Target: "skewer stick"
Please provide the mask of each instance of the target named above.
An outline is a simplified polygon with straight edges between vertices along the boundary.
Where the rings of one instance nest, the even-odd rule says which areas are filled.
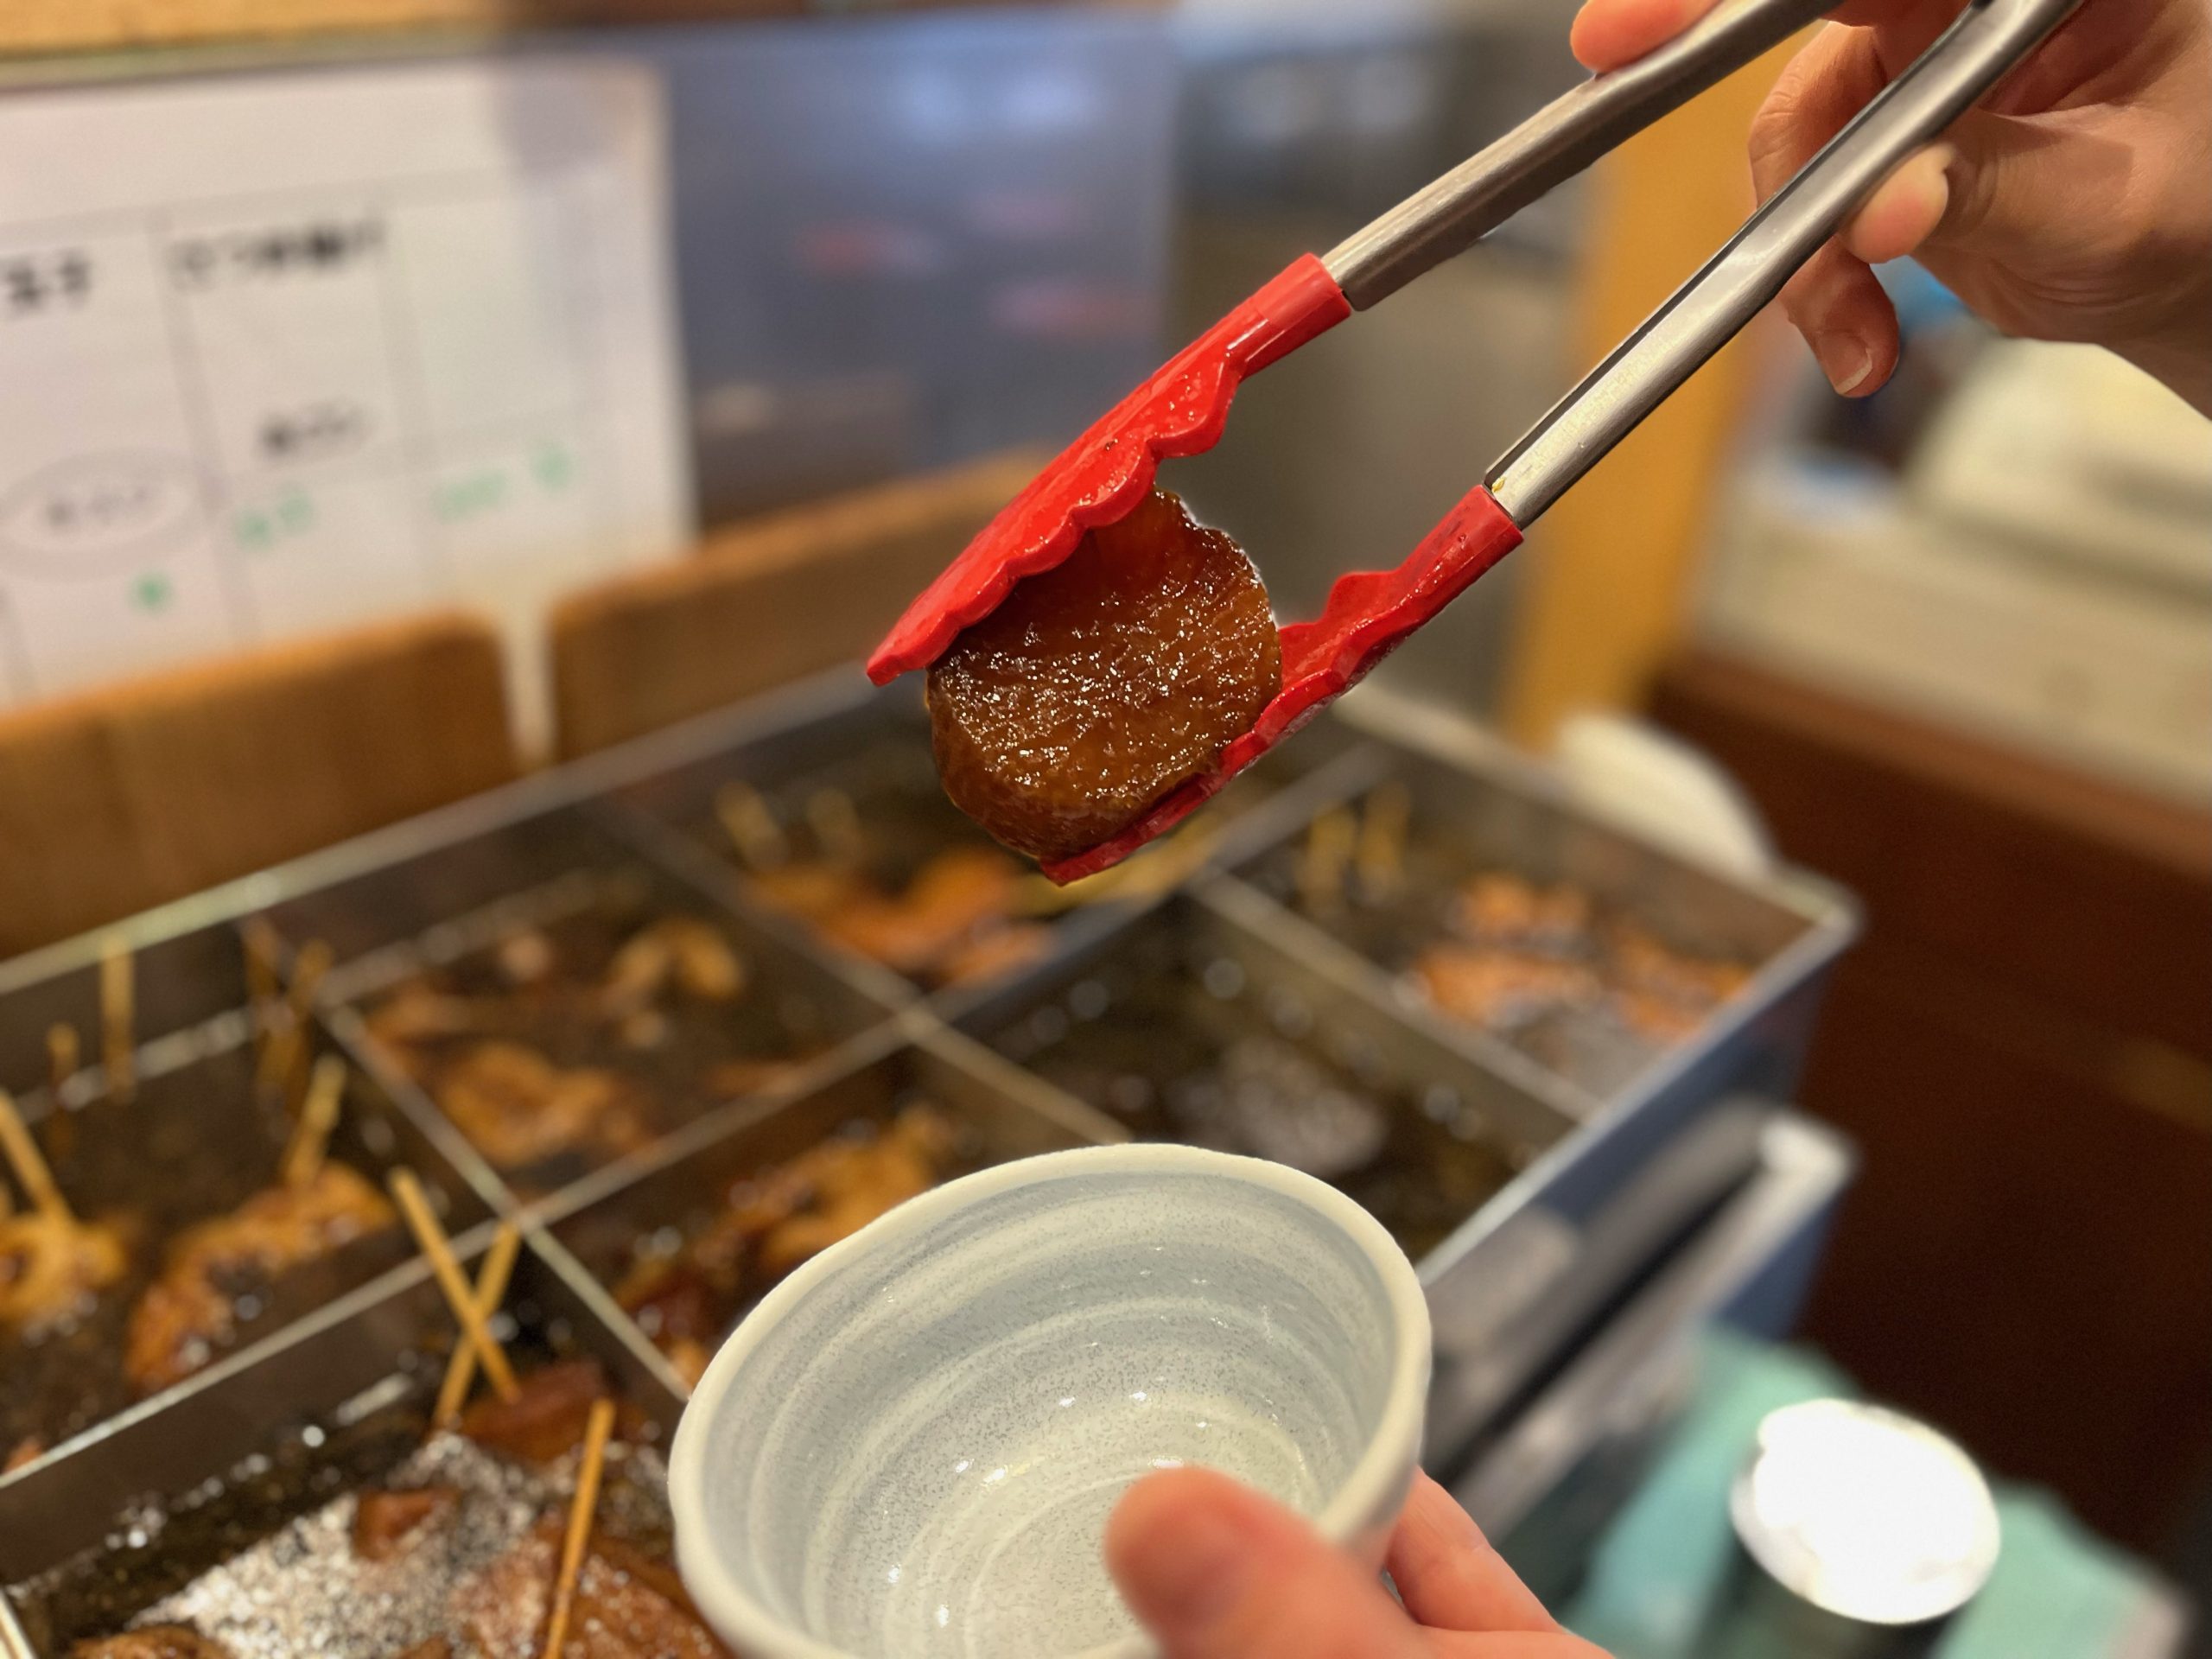
[[[717,791],[714,802],[716,815],[742,860],[753,869],[770,869],[784,864],[789,855],[789,842],[769,807],[758,791],[744,782],[734,781],[723,785]]]
[[[1353,853],[1357,833],[1356,819],[1349,808],[1338,806],[1321,815],[1312,824],[1296,878],[1300,896],[1309,906],[1324,909],[1339,902],[1344,869]]]
[[[135,962],[130,949],[119,940],[111,939],[103,947],[99,973],[104,1059],[110,1091],[118,1099],[127,1103],[135,1097]]]
[[[73,1223],[74,1217],[11,1097],[4,1090],[0,1090],[0,1147],[26,1196],[38,1210],[51,1219]]]
[[[835,862],[851,863],[859,861],[864,851],[864,837],[857,810],[849,793],[831,786],[814,791],[806,801],[805,812],[820,850]]]
[[[429,1261],[441,1289],[494,1388],[504,1402],[514,1400],[520,1392],[512,1367],[489,1326],[488,1316],[481,1313],[442,1229],[429,1207],[415,1174],[404,1168],[393,1171],[388,1180],[391,1191],[418,1244]]]
[[[594,1519],[606,1451],[614,1419],[614,1402],[604,1398],[593,1403],[588,1423],[576,1486],[565,1531],[543,1659],[561,1659],[573,1611],[577,1583]]]
[[[1411,794],[1404,784],[1392,780],[1378,785],[1368,796],[1361,824],[1356,865],[1363,892],[1370,899],[1382,898],[1395,891],[1403,875],[1403,855],[1411,810]]]
[[[293,976],[283,1001],[283,1020],[262,1051],[256,1077],[256,1088],[264,1094],[287,1089],[299,1070],[305,1046],[308,1018],[321,980],[332,963],[332,951],[327,942],[313,939],[299,951]]]
[[[240,931],[249,1007],[248,1010],[257,1059],[264,1052],[272,1034],[271,1022],[279,990],[277,964],[282,948],[274,929],[264,917],[255,916],[242,923]]]
[[[501,1304],[518,1255],[520,1239],[519,1231],[511,1221],[500,1225],[480,1271],[474,1291],[476,1307],[487,1323]],[[472,1342],[461,1342],[455,1346],[444,1376],[431,1419],[434,1427],[449,1427],[457,1423],[476,1371],[476,1349]]]
[[[326,1055],[315,1062],[311,1083],[298,1120],[290,1135],[280,1166],[281,1179],[285,1185],[296,1188],[308,1186],[319,1173],[340,1111],[346,1077],[345,1062],[335,1055]]]
[[[48,1028],[47,1040],[49,1065],[49,1111],[46,1122],[47,1154],[51,1159],[66,1159],[73,1148],[75,1122],[64,1103],[64,1090],[81,1065],[80,1043],[75,1027],[58,1022]]]

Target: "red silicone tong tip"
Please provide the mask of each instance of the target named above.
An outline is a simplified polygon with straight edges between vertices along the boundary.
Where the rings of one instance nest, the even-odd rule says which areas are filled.
[[[1362,678],[1402,642],[1520,543],[1522,532],[1488,491],[1479,486],[1465,498],[1394,570],[1348,573],[1334,583],[1318,619],[1281,627],[1283,688],[1263,709],[1252,728],[1226,746],[1215,769],[1186,780],[1111,838],[1067,859],[1039,867],[1048,878],[1060,886],[1109,868],[1182,820],[1240,772]]]
[[[878,685],[932,663],[960,632],[994,611],[1019,580],[1055,567],[1072,552],[1085,531],[1126,516],[1149,491],[1159,460],[1204,453],[1217,441],[1238,384],[1348,316],[1351,307],[1319,259],[1305,255],[1179,353],[1077,439],[987,525],[907,609],[869,659],[866,671]]]

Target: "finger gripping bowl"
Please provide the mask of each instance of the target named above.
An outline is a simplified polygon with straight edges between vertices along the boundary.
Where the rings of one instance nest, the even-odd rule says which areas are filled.
[[[677,1430],[670,1471],[679,1566],[702,1613],[734,1648],[758,1659],[1139,1659],[1150,1653],[1106,1575],[1099,1541],[1112,1506],[1130,1483],[1158,1467],[1205,1464],[1246,1481],[1311,1516],[1323,1534],[1376,1563],[1416,1460],[1431,1353],[1427,1308],[1411,1265],[1376,1221],[1326,1185],[1278,1165],[1175,1146],[1088,1148],[1002,1165],[912,1200],[791,1275],[742,1325],[709,1366]]]

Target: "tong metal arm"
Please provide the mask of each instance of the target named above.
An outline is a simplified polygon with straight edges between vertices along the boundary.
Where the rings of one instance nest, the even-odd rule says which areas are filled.
[[[1834,0],[1724,0],[1682,34],[1635,61],[1585,81],[1470,158],[1339,243],[1321,260],[1354,310],[1364,310],[1474,242],[1661,117],[1681,106],[1815,20]]]
[[[1753,215],[1728,243],[1501,458],[1484,482],[1513,521],[1523,530],[1777,296],[1789,278],[1828,240],[1899,163],[1941,134],[2075,10],[2082,0],[1972,0],[1953,25]]]

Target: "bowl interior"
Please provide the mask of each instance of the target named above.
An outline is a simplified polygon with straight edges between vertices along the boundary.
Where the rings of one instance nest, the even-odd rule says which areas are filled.
[[[1025,1181],[1015,1165],[943,1191],[925,1222],[889,1221],[767,1305],[716,1363],[691,1407],[703,1523],[684,1543],[686,1572],[711,1617],[731,1590],[789,1644],[876,1659],[957,1654],[963,1659],[1051,1659],[1107,1645],[1134,1629],[1103,1567],[1099,1541],[1108,1513],[1128,1484],[1154,1469],[1190,1462],[1221,1469],[1310,1514],[1340,1495],[1405,1389],[1407,1313],[1373,1251],[1395,1252],[1379,1227],[1316,1182],[1248,1160],[1193,1153],[1164,1167],[1146,1157],[1175,1149],[1122,1148],[1042,1159],[1066,1172]]]

